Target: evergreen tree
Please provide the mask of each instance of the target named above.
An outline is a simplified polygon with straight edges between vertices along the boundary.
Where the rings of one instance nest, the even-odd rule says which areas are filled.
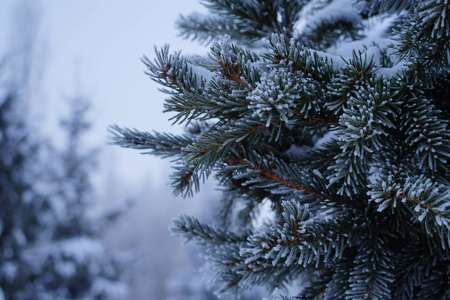
[[[108,224],[108,214],[99,217],[92,213],[95,203],[93,190],[90,177],[96,162],[96,150],[90,150],[86,149],[83,139],[90,127],[86,114],[89,110],[89,102],[87,98],[82,96],[69,98],[69,116],[61,120],[61,125],[66,135],[66,141],[64,147],[61,151],[51,144],[43,160],[47,162],[46,171],[37,184],[41,190],[45,190],[50,200],[51,214],[45,227],[47,234],[41,234],[37,243],[31,248],[27,250],[29,260],[33,262],[34,268],[34,292],[40,300],[53,299],[106,299],[117,294],[123,294],[125,286],[121,281],[121,265],[118,260],[105,253],[100,238],[103,227]]]
[[[73,99],[70,117],[63,122],[68,135],[66,149],[61,152],[40,137],[38,130],[32,130],[26,112],[27,102],[18,83],[7,75],[15,73],[5,67],[0,83],[0,299],[10,300],[85,299],[104,299],[118,293],[123,293],[124,285],[120,280],[120,264],[104,252],[98,236],[106,220],[89,214],[94,204],[90,176],[95,155],[90,151],[83,153],[80,139],[89,127],[85,117],[87,101],[79,97]]]
[[[178,25],[184,37],[212,44],[208,57],[184,57],[178,52],[171,53],[168,46],[156,50],[156,59],[142,58],[150,78],[162,85],[169,96],[165,103],[165,111],[171,113],[173,122],[186,125],[186,134],[151,133],[112,126],[111,131],[116,143],[124,147],[144,150],[151,154],[175,158],[176,170],[172,178],[175,193],[190,197],[206,177],[214,174],[224,192],[217,210],[216,224],[205,224],[193,217],[181,216],[173,222],[172,231],[204,246],[219,294],[230,293],[239,296],[242,291],[257,286],[268,287],[277,299],[450,299],[450,267],[449,112],[450,5],[447,0],[366,0],[274,0],[270,1],[204,0],[210,15],[194,14],[180,18]],[[271,218],[260,226],[253,222],[263,201],[269,201],[272,211]]]
[[[91,152],[83,153],[80,148],[80,139],[88,127],[85,117],[86,102],[79,98],[74,99],[74,107],[70,117],[64,122],[68,135],[66,150],[61,153],[40,138],[35,138],[39,133],[30,129],[24,108],[26,102],[21,97],[20,91],[9,82],[1,86],[0,113],[0,299],[12,300],[83,299],[105,299],[115,294],[123,293],[124,286],[120,279],[120,264],[104,252],[99,238],[100,230],[106,220],[88,215],[93,206],[92,191],[89,175],[91,168],[90,162],[95,158]]]
[[[31,164],[37,156],[36,152],[38,145],[29,135],[24,117],[23,103],[20,99],[20,90],[10,85],[9,80],[2,80],[0,86],[0,299],[26,299],[25,287],[31,272],[31,267],[25,257],[24,250],[36,241],[42,227],[40,216],[47,212],[48,203],[47,199],[35,193],[32,182],[33,178]]]
[[[108,295],[121,289],[123,285],[118,281],[120,274],[117,262],[103,252],[99,238],[99,230],[104,220],[91,218],[88,214],[94,205],[90,174],[95,156],[90,152],[83,152],[81,139],[90,125],[86,120],[86,99],[79,97],[73,100],[70,116],[65,120],[64,125],[68,135],[66,150],[61,151],[54,147],[54,141],[44,140],[42,132],[35,128],[38,123],[30,118],[30,107],[39,96],[38,85],[35,76],[39,66],[36,62],[35,44],[38,22],[35,3],[18,3],[13,31],[15,38],[5,50],[6,54],[0,57],[0,300],[95,299],[105,299]]]

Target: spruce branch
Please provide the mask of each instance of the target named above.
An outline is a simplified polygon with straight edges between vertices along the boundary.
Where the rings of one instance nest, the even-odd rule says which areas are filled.
[[[403,58],[410,54],[415,58],[410,66],[410,71],[418,73],[419,77],[426,69],[434,68],[440,71],[444,70],[449,67],[448,54],[450,50],[448,43],[450,39],[450,21],[448,17],[448,13],[450,8],[448,4],[444,1],[423,1],[416,7],[416,13],[411,16],[403,25],[404,30],[399,35],[400,44],[398,52]]]
[[[384,148],[382,140],[389,135],[391,130],[395,128],[395,119],[398,115],[400,102],[391,100],[391,97],[393,92],[390,83],[382,78],[368,80],[364,85],[349,98],[344,109],[339,119],[340,125],[337,127],[336,134],[339,144],[342,150],[335,158],[335,164],[330,167],[334,171],[327,177],[330,185],[336,184],[340,185],[339,192],[341,195],[345,194],[350,197],[358,195],[361,191],[365,193],[365,186],[367,186],[366,176],[371,160],[371,154]]]
[[[116,125],[111,125],[108,130],[111,135],[111,138],[114,143],[122,147],[141,150],[151,150],[147,152],[143,152],[143,154],[152,154],[164,157],[179,156],[183,156],[183,150],[181,150],[193,141],[186,136],[176,136],[172,134],[154,132],[153,134],[146,132],[139,131],[135,129],[122,128]]]
[[[243,30],[243,32],[247,32],[251,30],[255,31],[265,36],[269,33],[284,33],[287,28],[283,28],[282,23],[278,22],[278,17],[293,17],[289,14],[280,14],[279,9],[284,6],[286,10],[292,9],[293,13],[298,12],[299,6],[296,2],[276,1],[265,1],[249,3],[243,1],[239,2],[228,0],[215,0],[205,2],[204,5],[209,9],[216,12],[220,15],[225,15],[232,14],[236,16],[235,21],[237,23],[243,28],[247,28],[250,30]],[[287,24],[289,27],[293,25],[292,23]]]
[[[373,59],[367,57],[367,53],[352,51],[352,57],[348,60],[343,59],[346,65],[338,74],[331,79],[331,84],[329,88],[330,92],[333,97],[325,103],[326,108],[331,111],[336,115],[339,116],[347,106],[349,98],[354,97],[360,90],[367,86],[368,81],[373,80],[374,75],[377,68]]]
[[[237,3],[229,0],[209,0],[210,3],[204,3],[205,6],[210,9],[215,11],[222,12],[226,14],[232,14],[237,16],[243,20],[247,20],[248,21],[258,25],[262,23],[270,28],[274,28],[272,26],[274,21],[273,18],[276,14],[274,11],[278,7],[276,5],[272,5],[267,2],[269,1],[263,1],[255,6],[250,3],[242,2]],[[270,16],[268,19],[263,20],[262,16],[262,12]]]
[[[324,299],[336,298],[339,299],[345,299],[345,295],[346,291],[350,288],[348,280],[354,264],[355,255],[349,251],[345,251],[351,253],[350,255],[348,254],[341,258],[336,260],[335,266],[332,270],[331,278],[327,284],[324,296]]]
[[[301,299],[322,300],[326,299],[325,294],[327,290],[327,286],[332,278],[332,271],[328,271],[326,272],[311,272],[307,278],[309,285],[304,288],[301,292],[294,297],[289,297],[291,298],[286,297],[286,299]]]
[[[423,176],[417,177],[410,177],[403,183],[398,183],[394,185],[388,185],[385,178],[379,178],[376,184],[372,184],[372,190],[368,193],[371,197],[371,200],[379,204],[378,211],[382,211],[389,206],[403,214],[407,214],[413,222],[421,224],[421,232],[428,234],[430,236],[437,236],[441,241],[441,246],[445,249],[450,247],[450,213],[449,208],[450,204],[449,197],[448,188],[432,181]],[[406,210],[401,209],[406,206]]]
[[[426,70],[433,64],[437,64],[439,63],[439,59],[446,58],[446,53],[447,55],[450,51],[449,44],[450,39],[450,35],[443,39],[439,41],[439,42],[435,47],[432,52],[425,57],[422,62],[417,62],[414,70],[420,73]],[[449,61],[445,61],[444,64],[448,66]]]
[[[413,90],[402,87],[400,91],[401,95],[402,107],[406,110],[400,123],[400,129],[404,131],[406,136],[406,141],[412,148],[416,149],[416,153],[421,159],[419,160],[421,167],[429,171],[433,178],[440,180],[439,175],[445,167],[450,157],[450,133],[448,129],[448,120],[443,120],[438,117],[439,113],[430,102],[432,102],[425,98],[420,90]],[[404,78],[407,83],[412,78]]]
[[[185,92],[196,93],[201,94],[206,84],[206,78],[195,71],[193,67],[186,59],[181,56],[181,52],[177,52],[170,54],[170,50],[168,45],[166,45],[158,50],[155,45],[155,51],[156,57],[153,61],[144,55],[141,60],[147,68],[145,72],[152,80],[166,87],[170,88],[170,90],[162,90],[169,94],[177,94]]]
[[[450,7],[447,1],[432,1],[429,0],[425,1],[421,1],[421,2],[417,9],[417,17],[421,26],[420,34],[423,36],[430,36],[431,38],[446,39],[450,38],[450,19],[448,15],[450,11]]]
[[[295,36],[295,40],[301,43],[302,45],[312,49],[323,51],[337,45],[341,40],[358,40],[364,38],[360,33],[363,28],[360,23],[361,19],[357,20],[353,19],[350,20],[344,16],[341,18],[337,17],[320,20],[312,24],[308,24],[307,28],[299,35]]]
[[[294,111],[293,114],[296,115],[301,116],[302,118],[298,120],[293,120],[293,122],[298,122],[299,125],[306,126],[310,126],[323,125],[327,126],[332,125],[339,125],[339,121],[334,119],[327,116],[320,116],[322,115],[316,116],[309,116],[305,113]]]
[[[262,61],[258,54],[242,48],[232,43],[229,36],[224,36],[222,40],[214,44],[211,48],[210,56],[219,66],[218,70],[224,79],[229,81],[238,83],[238,86],[242,86],[249,91],[253,90],[254,86],[259,80],[259,75]]]
[[[304,192],[309,195],[328,201],[340,204],[344,204],[349,205],[355,207],[361,206],[356,202],[350,201],[338,195],[330,195],[324,194],[307,186],[301,184],[284,178],[275,172],[262,167],[244,159],[239,159],[239,162],[243,164],[251,169],[259,172],[264,175],[268,179],[270,179],[280,183],[291,188]]]
[[[245,140],[247,143],[254,142],[259,142],[268,135],[273,136],[265,125],[267,124],[256,118],[248,118],[246,119],[238,120],[230,124],[227,122],[214,127],[192,143],[184,148],[187,154],[185,158],[187,162],[197,164],[202,168],[207,169],[213,168],[217,162],[222,161],[232,153],[231,149],[237,144]],[[270,125],[275,125],[279,120],[272,120]]]
[[[395,259],[393,253],[383,245],[388,245],[388,241],[377,234],[374,236],[367,236],[366,239],[360,247],[354,261],[355,267],[350,273],[349,284],[349,289],[346,290],[346,298],[351,299],[389,299],[391,296],[391,287],[394,281],[394,267]]]
[[[252,44],[263,38],[266,33],[250,28],[241,22],[237,22],[231,19],[217,15],[207,16],[201,15],[197,13],[186,16],[180,16],[176,24],[180,31],[180,35],[185,38],[197,41],[203,44],[208,44],[219,39],[224,35],[229,35],[234,41],[245,42]]]
[[[178,218],[173,220],[172,224],[170,227],[170,229],[174,234],[182,236],[189,240],[194,240],[200,244],[207,244],[211,246],[215,246],[228,243],[241,243],[246,241],[246,235],[249,232],[241,232],[241,235],[239,235],[230,231],[225,231],[221,229],[212,227],[202,223],[198,219],[189,216],[183,215]]]
[[[415,203],[414,214],[419,222],[422,222],[427,216],[429,212],[432,217],[427,218],[428,221],[432,221],[432,223],[447,228],[447,238],[450,231],[450,195],[449,191],[446,187],[436,183],[434,183],[429,179],[427,179],[422,176],[422,177],[408,179],[405,184],[402,190],[402,194],[398,195],[402,202],[410,202]],[[427,226],[424,227],[429,231],[428,230]]]
[[[353,218],[349,215],[341,221],[337,223],[334,221],[324,221],[319,218],[311,216],[308,211],[308,207],[303,206],[294,201],[283,201],[283,224],[263,227],[248,238],[248,243],[241,253],[246,259],[245,261],[249,268],[258,270],[258,266],[275,266],[280,265],[288,267],[292,265],[300,265],[306,268],[317,268],[320,266],[328,266],[331,261],[342,256],[344,250],[352,244],[352,237],[356,227]]]
[[[425,274],[419,271],[430,267],[426,267],[432,264],[430,260],[432,255],[426,248],[422,248],[419,242],[415,241],[408,241],[408,245],[403,246],[400,253],[399,266],[400,273],[395,283],[398,288],[395,292],[394,296],[399,299],[410,299],[414,296],[416,288],[421,286],[425,279]]]
[[[289,66],[294,70],[302,72],[307,77],[309,77],[319,82],[324,83],[328,82],[331,79],[335,72],[333,62],[327,57],[323,57],[318,54],[318,52],[310,50],[296,42],[292,39],[291,41],[287,41],[283,35],[272,34],[269,38],[267,46],[266,47],[272,51],[262,56],[274,65]]]
[[[419,1],[415,0],[391,0],[387,1],[383,0],[369,0],[365,1],[369,9],[372,14],[393,13],[399,13],[405,11],[412,10],[416,6]]]
[[[174,167],[175,171],[171,176],[172,185],[174,189],[174,195],[182,195],[182,197],[193,196],[194,192],[198,192],[200,188],[200,183],[205,181],[210,175],[210,170],[199,170],[198,165],[194,164],[193,165],[185,164],[179,164]]]
[[[190,123],[190,121],[196,119],[204,121],[212,119],[238,119],[240,114],[246,111],[247,107],[247,103],[245,99],[245,95],[241,95],[231,94],[231,90],[225,83],[212,80],[209,84],[208,88],[202,94],[186,92],[182,94],[174,95],[164,103],[165,112],[175,112],[175,115],[171,119],[175,119],[174,123],[182,124],[183,122]]]
[[[222,68],[220,72],[221,72],[225,79],[232,81],[234,81],[242,85],[247,89],[251,91],[254,89],[254,88],[244,81],[242,77],[242,67],[238,64],[227,64],[219,60],[219,64]]]

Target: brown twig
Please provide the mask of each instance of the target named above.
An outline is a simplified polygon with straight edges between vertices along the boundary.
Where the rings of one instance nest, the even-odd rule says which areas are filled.
[[[303,191],[308,194],[333,202],[341,204],[350,205],[354,207],[360,207],[360,203],[349,201],[342,197],[337,195],[327,195],[319,192],[308,187],[292,181],[283,178],[277,174],[263,169],[261,167],[252,164],[246,160],[240,159],[240,162],[254,170],[261,172],[265,177],[281,183],[294,189]]]

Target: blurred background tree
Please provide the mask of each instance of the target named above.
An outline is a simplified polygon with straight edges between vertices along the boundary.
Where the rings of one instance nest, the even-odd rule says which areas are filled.
[[[84,149],[82,138],[90,127],[86,115],[89,105],[89,99],[79,96],[70,99],[69,115],[60,123],[67,136],[64,149],[60,150],[54,145],[56,141],[44,137],[44,133],[36,128],[37,121],[31,116],[29,107],[39,100],[38,83],[36,73],[42,71],[39,64],[41,57],[36,56],[35,40],[39,19],[36,7],[26,2],[17,9],[18,21],[13,28],[20,33],[0,61],[0,248],[0,299],[12,300],[47,299],[106,299],[113,295],[124,294],[125,287],[121,280],[121,263],[105,253],[101,243],[101,231],[105,226],[108,215],[98,217],[93,212],[95,201],[91,183],[91,175],[96,157],[95,153]]]

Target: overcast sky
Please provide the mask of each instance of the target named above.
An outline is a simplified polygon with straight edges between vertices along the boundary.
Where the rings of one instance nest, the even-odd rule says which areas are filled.
[[[181,129],[173,128],[168,120],[170,116],[162,114],[164,95],[157,90],[158,86],[143,73],[144,66],[139,59],[144,55],[150,57],[154,55],[153,45],[162,46],[168,42],[173,50],[181,50],[187,54],[197,54],[206,53],[207,49],[195,43],[178,38],[175,22],[179,15],[205,10],[197,0],[75,0],[0,0],[0,43],[9,44],[15,37],[8,33],[7,26],[17,17],[13,10],[21,2],[35,5],[40,16],[38,47],[42,53],[43,67],[43,75],[40,79],[42,84],[42,96],[38,104],[33,104],[40,112],[45,129],[51,132],[57,120],[65,110],[64,98],[72,95],[79,89],[92,99],[94,109],[91,114],[91,118],[94,122],[94,130],[89,139],[93,145],[107,144],[107,127],[113,124],[145,130],[176,131]],[[145,176],[155,182],[162,184],[168,180],[159,174],[167,171],[167,163],[158,158],[138,155],[137,151],[128,150],[110,146],[104,151],[102,165],[107,160],[106,168],[113,168],[123,177],[129,179],[130,184],[137,183],[135,178]]]
[[[205,48],[177,37],[175,22],[179,14],[184,14],[203,9],[196,0],[126,0],[42,0],[42,28],[49,51],[47,55],[49,67],[46,71],[45,89],[51,102],[50,106],[56,111],[62,110],[61,99],[72,92],[76,81],[81,81],[80,87],[93,99],[94,107],[95,133],[94,138],[103,143],[106,139],[106,129],[111,123],[143,130],[174,131],[167,120],[169,115],[162,115],[164,95],[157,90],[158,86],[143,73],[144,66],[139,60],[144,54],[150,57],[154,55],[153,45],[161,46],[168,42],[174,50],[181,50],[185,53],[197,53],[206,52]],[[155,171],[161,164],[161,160],[147,156],[143,157],[134,151],[115,148],[107,150],[112,159],[116,159],[118,172],[128,178],[144,173],[155,181],[167,181]]]

